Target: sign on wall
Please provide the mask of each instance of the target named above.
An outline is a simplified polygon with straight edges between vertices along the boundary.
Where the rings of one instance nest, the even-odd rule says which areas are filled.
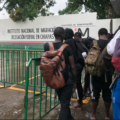
[[[24,41],[53,41],[54,39],[54,37],[53,32],[56,27],[70,28],[73,29],[74,32],[81,32],[82,36],[85,37],[89,36],[94,37],[96,32],[95,28],[96,24],[96,20],[97,16],[96,13],[85,13],[85,14],[67,15],[55,16],[43,17],[39,17],[32,21],[27,20],[26,22],[14,22],[10,19],[2,20],[0,20],[0,41],[6,42],[10,42]]]

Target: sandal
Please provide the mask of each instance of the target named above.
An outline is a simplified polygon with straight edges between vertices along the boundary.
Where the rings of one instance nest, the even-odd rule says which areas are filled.
[[[85,115],[85,117],[86,117],[91,120],[96,120],[96,118],[94,119],[92,119],[89,112],[88,111]]]
[[[72,109],[82,110],[83,106],[82,107],[78,107],[71,104],[70,107]]]
[[[108,119],[104,118],[106,119],[104,120],[110,120],[110,116]]]

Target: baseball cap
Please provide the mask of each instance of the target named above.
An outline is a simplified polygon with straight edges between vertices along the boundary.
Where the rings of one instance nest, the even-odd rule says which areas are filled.
[[[74,35],[74,37],[79,36],[81,39],[81,33],[80,32],[76,32]]]

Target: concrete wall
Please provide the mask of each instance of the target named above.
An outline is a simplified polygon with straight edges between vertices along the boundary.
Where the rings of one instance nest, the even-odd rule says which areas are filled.
[[[96,39],[98,39],[98,30],[103,27],[108,29],[109,33],[110,31],[110,19],[101,20],[97,20],[97,13],[85,13],[85,14],[67,15],[55,16],[43,17],[39,17],[34,20],[35,21],[30,21],[28,20],[24,22],[14,22],[10,19],[2,20],[0,20],[0,42],[20,42],[18,43],[27,42],[42,42],[53,41],[54,39],[53,30],[54,32],[55,27],[71,28],[75,32],[79,31],[80,32],[81,32],[83,36],[82,36],[83,38],[88,36],[88,35]],[[117,29],[120,24],[120,19],[114,19],[113,22],[113,32]]]

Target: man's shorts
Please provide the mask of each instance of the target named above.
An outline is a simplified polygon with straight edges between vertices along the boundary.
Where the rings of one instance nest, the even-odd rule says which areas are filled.
[[[111,102],[111,89],[110,91],[109,87],[112,81],[112,75],[107,75],[107,74],[100,77],[94,76],[92,76],[91,85],[91,89],[92,93],[91,94],[91,98],[93,102],[98,102],[100,95],[102,89],[102,96],[104,101],[107,102]]]

